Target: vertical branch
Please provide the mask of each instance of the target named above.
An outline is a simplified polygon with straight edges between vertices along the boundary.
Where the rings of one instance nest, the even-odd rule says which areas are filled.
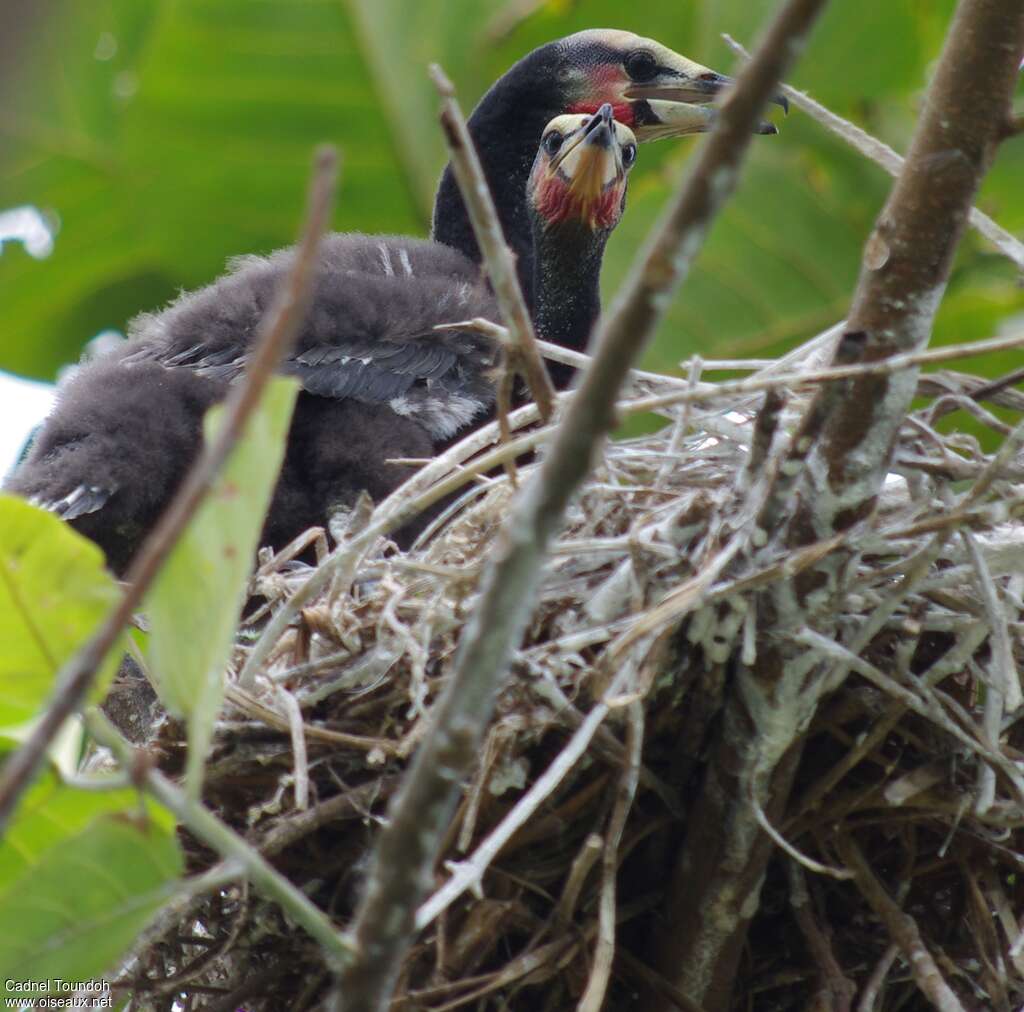
[[[739,958],[772,848],[744,797],[762,801],[771,821],[785,808],[802,746],[802,735],[821,697],[840,680],[820,658],[787,636],[808,625],[831,641],[835,627],[835,606],[849,568],[849,550],[841,550],[763,592],[755,602],[758,628],[771,631],[758,646],[754,666],[739,665],[684,845],[678,857],[667,906],[668,925],[659,938],[658,965],[672,982],[711,1012],[728,1010]],[[1024,7],[1016,0],[961,0],[905,164],[865,249],[861,274],[845,334],[837,351],[837,363],[873,362],[920,348],[927,340],[973,198],[1001,137],[1024,40]],[[917,368],[830,382],[812,399],[758,525],[764,558],[774,558],[843,533],[870,513],[887,471],[893,443],[916,388]]]
[[[600,894],[598,935],[592,968],[584,994],[577,1007],[577,1012],[600,1012],[604,1005],[615,953],[616,905],[616,884],[619,860],[619,850],[629,812],[633,803],[639,778],[644,731],[644,714],[642,701],[635,700],[627,706],[627,733],[626,746],[627,756],[617,790],[617,795],[604,843],[601,893]]]
[[[465,628],[451,678],[436,707],[430,727],[378,840],[365,894],[351,928],[358,956],[340,977],[339,1008],[367,1012],[385,1009],[414,929],[414,913],[429,884],[446,827],[510,659],[528,621],[546,550],[573,493],[587,474],[595,452],[615,424],[614,402],[630,368],[642,352],[676,287],[686,273],[713,218],[735,187],[739,167],[769,96],[794,58],[825,0],[787,0],[721,111],[720,119],[634,265],[622,291],[599,327],[593,358],[543,464],[517,500],[501,534],[483,578],[476,611]]]
[[[856,883],[867,901],[888,931],[890,936],[902,953],[919,989],[938,1012],[966,1012],[963,1005],[949,986],[924,943],[916,922],[898,906],[875,876],[869,864],[851,837],[843,832],[836,836],[841,857],[854,871]]]
[[[430,75],[442,98],[440,121],[449,151],[451,166],[460,189],[467,212],[510,337],[509,358],[524,375],[543,421],[550,421],[554,407],[554,390],[546,367],[538,349],[532,323],[518,279],[514,255],[505,241],[496,209],[463,114],[455,97],[455,88],[437,64],[430,67]]]
[[[873,361],[901,352],[915,351],[926,345],[976,193],[1003,136],[1024,42],[1024,6],[1014,0],[962,0],[958,7],[903,167],[868,240],[843,342],[860,361]],[[888,466],[892,443],[916,389],[916,369],[901,374],[828,385],[820,394],[825,416],[820,431],[804,432],[817,441],[805,470],[800,509],[791,529],[791,542],[812,541],[849,526],[870,512]]]

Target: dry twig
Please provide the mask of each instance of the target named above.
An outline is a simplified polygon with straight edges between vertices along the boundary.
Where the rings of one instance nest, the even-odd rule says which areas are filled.
[[[537,346],[532,322],[519,284],[513,255],[504,239],[495,206],[452,84],[437,64],[430,66],[430,75],[442,99],[441,124],[447,144],[452,167],[489,277],[511,340],[506,349],[510,364],[523,373],[543,421],[550,421],[554,406],[554,390]]]
[[[784,84],[781,89],[794,107],[806,113],[860,153],[877,164],[893,177],[899,176],[904,164],[904,158],[888,145],[868,133],[860,127],[839,116],[805,93]],[[971,207],[969,214],[970,224],[989,241],[1020,270],[1024,270],[1024,244],[977,207]],[[722,36],[728,46],[743,57],[749,59],[749,54],[745,47],[727,34]]]
[[[334,149],[324,148],[317,152],[305,219],[294,262],[272,308],[264,318],[242,381],[233,387],[226,401],[222,424],[215,439],[206,444],[164,513],[141,547],[125,576],[125,593],[94,634],[58,672],[50,701],[28,740],[5,762],[0,779],[0,827],[1,831],[57,731],[82,702],[95,673],[116,642],[190,520],[205,497],[259,401],[261,393],[294,340],[303,317],[321,237],[330,220],[338,161]]]
[[[342,1008],[374,1010],[386,1005],[413,928],[413,913],[425,888],[461,777],[473,761],[475,744],[491,712],[496,691],[514,645],[522,637],[544,554],[571,496],[585,476],[596,448],[616,423],[612,408],[618,389],[649,338],[671,292],[685,274],[714,215],[732,190],[738,167],[768,96],[793,57],[793,40],[807,32],[824,0],[790,0],[736,85],[706,146],[632,271],[623,291],[598,329],[594,362],[586,373],[543,464],[518,501],[505,524],[493,564],[486,570],[475,615],[464,634],[452,677],[435,711],[432,729],[421,746],[404,787],[392,805],[390,822],[379,838],[366,893],[351,929],[361,956],[344,972],[340,984]]]

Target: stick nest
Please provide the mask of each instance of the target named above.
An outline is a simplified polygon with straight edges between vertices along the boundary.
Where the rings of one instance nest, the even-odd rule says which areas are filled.
[[[691,1009],[653,967],[671,899],[672,866],[694,822],[711,746],[738,678],[773,632],[759,623],[757,595],[771,581],[792,580],[799,558],[759,559],[756,579],[742,550],[684,609],[660,613],[657,606],[711,566],[730,540],[753,530],[748,502],[775,450],[756,446],[756,402],[736,397],[671,409],[669,424],[653,435],[612,443],[574,507],[550,558],[534,613],[449,832],[435,884],[440,888],[561,754],[586,716],[603,698],[609,709],[588,747],[485,867],[481,888],[464,892],[422,931],[403,969],[394,1009],[574,1009],[594,972],[601,892],[617,867],[615,954],[605,1008],[632,1009],[653,992]],[[1024,469],[1012,453],[966,512],[958,506],[994,461],[973,436],[936,430],[938,416],[963,407],[1001,438],[1010,430],[969,396],[982,381],[952,373],[932,374],[919,383],[926,405],[905,421],[877,511],[839,546],[852,568],[830,646],[807,639],[838,686],[806,726],[794,789],[775,829],[794,850],[775,849],[742,957],[735,1009],[848,1009],[874,986],[879,1010],[930,1009],[862,877],[849,878],[850,841],[881,888],[903,911],[965,1009],[1018,1009],[1024,1000],[1022,745],[1017,674],[1024,657],[1024,531],[1018,520]],[[424,545],[404,553],[381,541],[348,579],[338,579],[281,638],[253,692],[231,686],[206,775],[206,801],[344,926],[358,901],[376,831],[443,685],[512,495],[507,475],[484,482]],[[256,893],[231,886],[193,901],[138,953],[128,977],[137,999],[159,1008],[323,1008],[331,981],[315,945]],[[253,588],[267,602],[240,629],[239,665],[254,631],[309,572],[280,558],[264,561]],[[183,765],[184,730],[163,718],[153,742],[172,773]],[[774,442],[785,441],[807,400],[791,394]],[[843,653],[873,619],[879,627],[853,663]],[[187,838],[192,871],[209,868],[215,857]],[[642,733],[641,763],[630,760],[628,722]],[[1023,397],[1010,391],[995,397],[1019,412]],[[627,641],[642,621],[645,636]]]

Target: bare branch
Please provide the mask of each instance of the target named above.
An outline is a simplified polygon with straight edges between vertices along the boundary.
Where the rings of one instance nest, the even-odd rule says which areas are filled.
[[[544,463],[518,499],[500,535],[493,563],[484,575],[477,610],[465,630],[453,673],[435,710],[431,728],[390,811],[390,820],[378,839],[366,892],[352,927],[360,955],[341,977],[339,1007],[369,1012],[385,1008],[413,929],[415,908],[424,894],[463,776],[475,758],[475,745],[492,711],[495,694],[528,618],[544,554],[573,492],[587,474],[594,452],[615,424],[614,405],[619,388],[653,332],[673,290],[685,275],[714,216],[734,188],[742,156],[749,144],[763,106],[823,5],[825,0],[790,0],[775,20],[753,60],[742,73],[694,166],[638,259],[623,290],[599,327],[594,357]]]
[[[215,439],[205,446],[167,508],[137,553],[125,577],[127,586],[123,596],[90,639],[58,672],[49,703],[31,736],[5,763],[0,780],[0,832],[10,817],[14,807],[59,728],[80,705],[100,665],[143,598],[162,565],[209,490],[258,403],[260,395],[295,338],[305,310],[321,236],[329,224],[337,170],[337,155],[333,148],[322,148],[316,153],[314,172],[310,185],[305,221],[294,262],[272,307],[264,317],[242,382],[233,388],[226,401],[223,421]]]
[[[1019,803],[1024,803],[1024,778],[1013,761],[998,750],[998,743],[981,742],[949,716],[936,698],[936,690],[924,685],[915,691],[904,686],[869,662],[857,656],[833,640],[810,629],[804,629],[795,638],[802,644],[813,648],[826,657],[838,659],[907,707],[933,723],[1001,772],[1013,787]]]
[[[415,926],[419,930],[428,925],[466,891],[476,887],[482,881],[484,873],[504,846],[531,818],[582,758],[610,709],[609,697],[625,689],[628,673],[624,666],[608,688],[603,698],[591,710],[566,744],[544,772],[480,844],[468,859],[454,866],[452,877],[417,910]]]
[[[533,325],[518,280],[514,256],[504,239],[494,203],[452,84],[438,65],[432,63],[429,74],[442,98],[440,121],[449,151],[451,165],[465,204],[484,263],[512,341],[509,358],[523,373],[543,420],[550,421],[554,407],[554,390],[546,368],[537,348]]]
[[[877,999],[890,969],[899,954],[899,948],[895,945],[890,945],[878,961],[861,993],[856,1012],[875,1012]]]
[[[888,145],[869,134],[862,128],[839,116],[806,94],[788,85],[782,85],[782,92],[794,106],[807,114],[860,153],[876,163],[893,177],[897,177],[903,168],[904,158]],[[977,207],[970,207],[969,224],[997,248],[1002,254],[1020,269],[1024,271],[1024,244]],[[723,38],[727,45],[743,57],[750,58],[747,49],[725,32]],[[1018,131],[1008,128],[1003,136],[1008,138]]]
[[[634,701],[627,706],[627,744],[628,760],[623,769],[604,845],[598,936],[592,968],[584,994],[578,1005],[578,1012],[599,1012],[603,1007],[615,955],[616,887],[619,849],[627,818],[635,796],[641,759],[644,729],[644,711],[641,701]]]
[[[939,1012],[967,1012],[946,982],[934,960],[924,944],[915,920],[902,911],[875,876],[860,850],[849,834],[841,833],[835,836],[843,862],[854,871],[856,884],[886,928],[890,936],[902,952],[918,987]]]
[[[844,973],[833,951],[827,931],[820,927],[812,909],[812,901],[802,869],[797,862],[790,862],[787,867],[790,886],[790,902],[796,919],[819,970],[824,1000],[821,1007],[838,1012],[849,1012],[856,989],[853,983]]]
[[[1010,0],[963,0],[958,8],[904,166],[867,242],[859,281],[847,323],[843,354],[857,361],[874,361],[897,353],[917,350],[927,342],[974,196],[997,148],[1024,41],[1024,8]],[[800,495],[803,503],[791,526],[792,538],[820,537],[850,524],[869,513],[887,469],[890,449],[917,385],[914,370],[887,380],[872,378],[828,386],[820,394],[820,437],[808,460]],[[818,439],[819,434],[805,423],[800,438]],[[813,406],[808,419],[819,414]]]
[[[992,632],[991,637],[992,666],[986,686],[982,725],[991,745],[998,747],[1003,719],[1005,712],[1014,712],[1021,704],[1020,678],[1015,665],[1005,609],[987,563],[970,531],[964,528],[960,533],[976,573],[980,594]],[[976,812],[983,816],[995,802],[995,769],[979,762],[977,793],[975,803]]]
[[[601,855],[603,848],[603,841],[597,833],[590,833],[584,841],[572,864],[556,908],[555,920],[563,930],[570,924],[583,885],[592,867]]]
[[[274,869],[263,856],[229,827],[205,808],[202,803],[189,798],[146,761],[140,761],[140,753],[125,740],[100,710],[93,708],[86,713],[87,726],[97,741],[111,750],[125,769],[138,772],[145,788],[200,840],[222,856],[242,869],[245,877],[265,895],[278,902],[291,918],[322,946],[326,959],[339,968],[351,955],[349,945],[327,916],[283,875]]]

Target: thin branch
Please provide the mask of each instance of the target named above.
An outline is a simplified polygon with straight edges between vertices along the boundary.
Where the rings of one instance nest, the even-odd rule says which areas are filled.
[[[899,947],[894,944],[889,946],[879,959],[861,993],[858,1003],[857,1012],[875,1012],[877,999],[890,969],[900,952]]]
[[[497,421],[475,430],[414,474],[377,506],[369,523],[359,534],[340,545],[275,613],[249,654],[237,682],[249,686],[285,630],[297,618],[302,608],[330,584],[336,573],[351,566],[377,539],[394,531],[434,503],[470,482],[474,476],[500,466],[510,455],[521,455],[549,437],[551,429],[538,431],[474,461],[471,467],[457,470],[462,463],[497,440],[499,433]],[[839,329],[834,326],[763,370],[759,376],[716,384],[699,382],[693,390],[686,379],[631,369],[630,377],[668,386],[674,393],[620,401],[614,407],[618,416],[651,411],[677,404],[706,402],[737,393],[754,393],[782,386],[823,383],[832,379],[888,373],[893,367],[886,361],[843,367],[834,372],[822,368],[805,372],[779,372],[779,366],[791,367],[809,356],[820,354],[836,337]],[[900,356],[897,366],[928,364],[1024,346],[1024,333]],[[593,357],[538,341],[547,358],[581,368],[588,367]],[[528,404],[507,416],[510,429],[514,431],[538,420],[537,407]],[[558,394],[557,403],[568,403],[575,394]],[[503,332],[500,326],[485,320],[488,327]]]
[[[668,394],[656,403],[660,406],[706,402],[727,395],[754,393],[782,388],[797,390],[843,379],[889,376],[912,367],[926,366],[1024,347],[1024,332],[930,349],[907,352],[877,361],[828,366],[800,371],[785,372],[764,370],[765,374],[715,383],[704,381],[694,382],[680,377],[632,369],[629,377],[678,391],[678,396]],[[543,342],[537,342],[544,357],[580,368],[586,367],[593,358],[589,355]],[[702,362],[703,369],[736,369],[741,362],[712,362]],[[972,398],[979,399],[996,390],[996,380],[972,392]]]
[[[1021,705],[1021,692],[1019,675],[1016,669],[1005,609],[987,563],[970,531],[964,527],[960,532],[975,571],[982,601],[991,631],[990,640],[992,661],[989,678],[985,686],[982,726],[991,744],[998,748],[1004,713],[1014,711]],[[995,770],[987,764],[978,763],[975,814],[984,815],[994,804],[996,783]]]
[[[843,777],[881,744],[903,716],[907,708],[902,702],[896,701],[874,720],[870,729],[864,736],[858,738],[853,746],[845,752],[842,758],[807,789],[800,801],[798,812],[805,814],[820,804],[823,798],[833,790]],[[980,623],[973,623],[951,649],[919,676],[922,685],[934,685],[965,664],[987,638],[988,630]],[[850,652],[856,654],[884,623],[883,619],[868,622],[850,647]],[[900,601],[905,598],[911,587],[901,586]],[[890,613],[887,606],[883,614]]]
[[[275,685],[275,692],[285,714],[288,723],[293,756],[295,796],[295,808],[300,811],[307,810],[309,803],[309,773],[306,741],[301,710],[295,696],[280,685]]]
[[[590,832],[573,861],[563,889],[555,909],[554,919],[560,930],[566,929],[572,920],[579,896],[589,872],[601,855],[603,848],[603,841],[598,834]]]
[[[467,859],[451,866],[452,877],[420,907],[416,914],[415,928],[421,931],[465,892],[478,886],[488,868],[506,844],[534,815],[581,759],[611,708],[609,698],[625,689],[630,675],[624,664],[602,698],[589,712],[566,744],[544,772]]]
[[[0,833],[53,738],[66,719],[81,705],[98,667],[110,651],[209,490],[256,407],[263,390],[293,342],[303,318],[321,237],[330,220],[337,169],[335,149],[324,147],[316,153],[304,225],[293,264],[270,310],[264,317],[242,382],[233,387],[226,401],[223,421],[215,438],[205,446],[167,508],[139,550],[125,577],[126,591],[93,635],[58,672],[50,701],[28,740],[7,760],[0,775]]]
[[[627,706],[627,758],[617,790],[617,794],[604,845],[598,932],[593,964],[584,994],[578,1005],[578,1012],[599,1012],[603,1008],[615,954],[616,884],[618,869],[619,849],[627,818],[635,796],[638,780],[644,731],[644,712],[642,702],[635,700]]]
[[[449,151],[451,166],[463,198],[478,245],[502,315],[512,339],[509,358],[523,373],[543,420],[550,421],[554,406],[554,389],[537,347],[532,322],[518,280],[514,256],[504,239],[496,209],[463,114],[455,96],[455,88],[438,64],[431,64],[429,73],[442,99],[440,121]]]
[[[883,378],[903,372],[911,368],[1024,346],[1024,334],[1016,334],[1001,338],[992,338],[965,344],[934,349],[908,352],[875,361],[841,364],[800,372],[759,375],[714,384],[700,383],[693,388],[685,381],[677,380],[672,385],[675,389],[670,393],[645,399],[646,409],[712,401],[722,396],[760,392],[785,388],[796,390],[818,386],[842,380]]]
[[[796,642],[819,651],[824,656],[839,660],[880,689],[886,692],[911,710],[933,723],[1001,772],[1013,787],[1019,803],[1024,803],[1024,778],[1014,762],[1000,751],[998,745],[980,741],[948,716],[936,698],[934,689],[923,685],[915,691],[905,687],[865,659],[859,657],[837,642],[806,627],[793,637]]]
[[[452,674],[436,707],[430,727],[377,842],[366,892],[352,926],[360,955],[342,975],[339,992],[340,1008],[371,1012],[385,1008],[414,929],[414,912],[425,892],[463,778],[476,756],[476,745],[492,711],[494,698],[527,622],[545,553],[573,493],[587,474],[595,452],[615,424],[614,402],[629,370],[650,339],[672,293],[687,272],[714,217],[735,186],[742,157],[751,140],[765,102],[793,58],[825,0],[790,0],[772,25],[753,60],[742,72],[694,166],[636,261],[625,286],[597,331],[595,356],[544,461],[518,499],[499,536],[492,562],[483,577],[477,609],[465,628]]]
[[[904,164],[904,158],[888,145],[869,134],[861,128],[834,113],[805,93],[784,84],[780,90],[794,106],[807,114],[860,153],[880,166],[893,177],[899,176]],[[1020,269],[1024,271],[1024,244],[978,208],[972,207],[969,213],[969,223],[1005,256]],[[743,45],[724,32],[722,37],[728,46],[745,58],[749,58],[749,54]]]
[[[922,939],[917,925],[913,918],[902,911],[875,876],[859,848],[848,833],[836,833],[835,838],[843,862],[854,871],[856,884],[867,901],[885,926],[891,938],[900,948],[918,987],[939,1012],[967,1012],[946,982]]]
[[[193,800],[144,760],[140,762],[140,753],[125,739],[98,708],[91,708],[85,715],[88,729],[97,741],[111,750],[125,769],[137,772],[146,790],[175,816],[193,835],[226,859],[236,863],[250,882],[266,896],[276,901],[288,915],[320,944],[328,961],[337,969],[351,957],[351,948],[327,916],[283,875],[277,871],[247,842],[197,801]]]
[[[771,823],[758,799],[751,789],[749,800],[757,822],[765,833],[772,839],[774,843],[790,857],[794,866],[803,866],[814,873],[831,877],[841,881],[854,877],[848,869],[829,866],[817,861],[802,853],[781,834]]]
[[[818,968],[823,987],[824,999],[821,1007],[836,1012],[850,1012],[851,1003],[856,993],[856,987],[844,973],[833,951],[827,932],[820,927],[813,913],[811,897],[800,865],[792,860],[787,866],[790,888],[790,903],[793,909],[795,918]]]

